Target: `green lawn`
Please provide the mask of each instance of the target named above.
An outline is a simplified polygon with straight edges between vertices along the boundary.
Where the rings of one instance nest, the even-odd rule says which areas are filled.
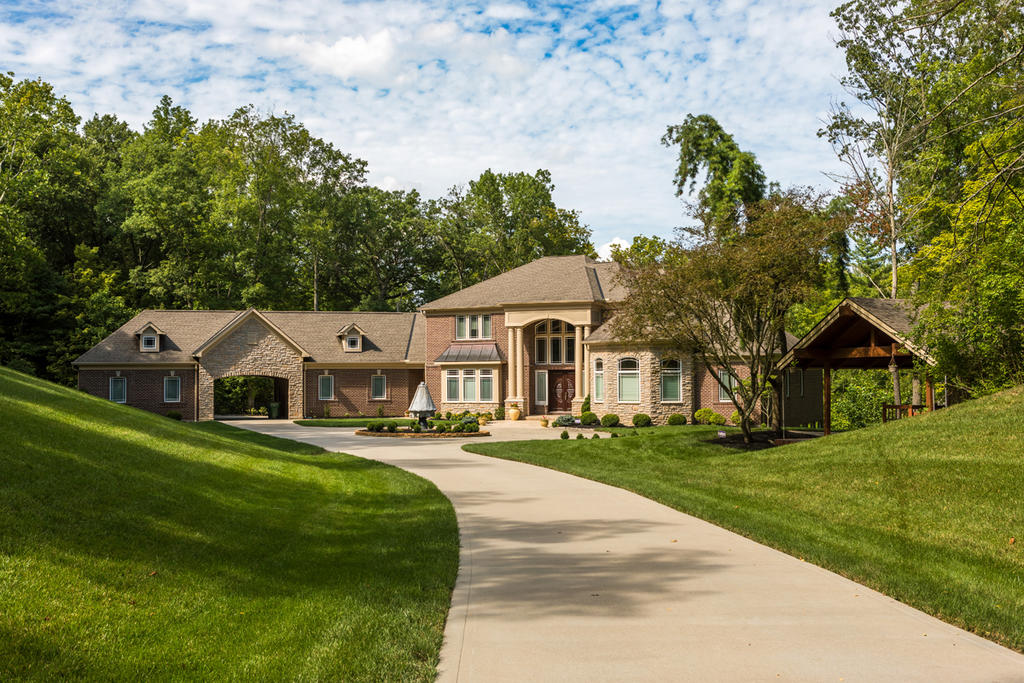
[[[639,430],[636,438],[468,444],[463,448],[473,452],[542,465],[628,489],[847,576],[934,615],[1024,652],[1024,397],[1020,388],[932,414],[794,445],[758,451],[741,451],[711,443],[718,428],[688,426]]]
[[[400,426],[409,426],[415,421],[408,418],[390,418],[362,417],[360,418],[325,418],[294,420],[295,424],[302,426],[321,427],[365,427],[369,422],[384,421],[394,421]]]
[[[0,368],[0,680],[23,679],[167,680],[228,679],[433,680],[458,559],[458,531],[450,502],[429,482],[389,466],[212,423],[190,425],[104,401]]]

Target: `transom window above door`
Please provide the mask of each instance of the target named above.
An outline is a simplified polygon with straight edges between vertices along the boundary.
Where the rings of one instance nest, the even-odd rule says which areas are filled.
[[[575,364],[575,344],[576,330],[574,325],[557,320],[550,320],[537,323],[535,330],[535,348],[534,363],[539,364]]]
[[[472,315],[460,315],[456,316],[456,340],[479,339],[492,339],[492,333],[491,314],[474,314]]]

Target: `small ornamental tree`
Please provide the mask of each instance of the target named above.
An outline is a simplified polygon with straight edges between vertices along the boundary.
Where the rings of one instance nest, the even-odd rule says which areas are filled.
[[[660,261],[640,262],[622,259],[622,278],[630,293],[614,324],[617,335],[636,344],[660,343],[680,354],[694,352],[695,360],[715,378],[740,415],[739,424],[748,443],[751,439],[752,416],[774,391],[775,363],[786,350],[784,323],[789,308],[809,297],[821,276],[820,260],[828,237],[839,229],[826,210],[825,198],[808,190],[792,189],[742,207],[742,217],[731,230],[692,230],[667,246]],[[733,370],[740,363],[747,369],[742,380]],[[718,369],[730,370],[729,382],[723,383]]]

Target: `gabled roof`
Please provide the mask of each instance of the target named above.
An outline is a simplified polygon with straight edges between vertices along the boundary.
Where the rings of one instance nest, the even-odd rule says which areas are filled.
[[[616,281],[619,265],[613,262],[598,262],[584,255],[544,257],[426,304],[420,308],[425,311],[440,310],[463,310],[481,308],[494,308],[509,304],[593,303],[622,301],[626,292]]]
[[[348,323],[337,331],[336,336],[343,336],[354,330],[356,332],[360,335],[365,335],[365,333],[357,324],[353,323]]]
[[[258,315],[312,361],[324,363],[424,363],[425,344],[423,316],[419,313],[361,312],[261,311]],[[248,311],[160,310],[144,310],[76,360],[75,364],[121,364],[125,363],[158,364],[195,363],[193,355],[204,348],[209,348],[211,338],[225,333],[226,328],[233,328]],[[159,326],[165,333],[160,353],[141,352],[135,333],[144,323]],[[363,351],[356,359],[345,351],[336,331],[348,325],[356,325],[364,334]]]
[[[821,367],[826,359],[832,368],[884,368],[894,361],[901,367],[911,366],[915,357],[931,365],[936,361],[922,348],[914,344],[911,338],[919,310],[907,300],[848,297],[839,303],[806,334],[792,345],[789,351],[778,363],[780,370],[798,360],[803,367]]]
[[[204,352],[217,344],[243,323],[253,317],[257,318],[269,327],[284,341],[295,349],[301,357],[308,358],[309,354],[293,339],[265,316],[253,307],[241,312],[232,320],[203,343],[193,353],[193,357],[200,358]]]
[[[161,329],[151,322],[147,322],[133,334],[137,336],[140,335],[148,329],[151,329],[159,335],[163,335],[165,334]]]

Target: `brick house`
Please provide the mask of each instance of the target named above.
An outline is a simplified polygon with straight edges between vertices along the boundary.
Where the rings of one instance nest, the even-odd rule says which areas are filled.
[[[82,391],[158,413],[179,412],[187,420],[213,419],[214,380],[234,376],[272,376],[284,416],[403,415],[419,382],[425,381],[439,410],[486,412],[515,404],[526,415],[579,412],[585,396],[590,395],[592,410],[600,415],[615,413],[626,423],[640,411],[662,424],[672,412],[691,418],[696,409],[707,406],[728,417],[734,406],[718,392],[717,380],[695,364],[692,354],[679,357],[656,345],[642,348],[629,347],[615,339],[608,320],[627,294],[616,280],[619,265],[579,256],[542,258],[427,304],[415,313],[145,310],[75,361]],[[787,396],[787,402],[820,406],[820,377],[815,398],[812,381],[804,385],[808,397]]]

